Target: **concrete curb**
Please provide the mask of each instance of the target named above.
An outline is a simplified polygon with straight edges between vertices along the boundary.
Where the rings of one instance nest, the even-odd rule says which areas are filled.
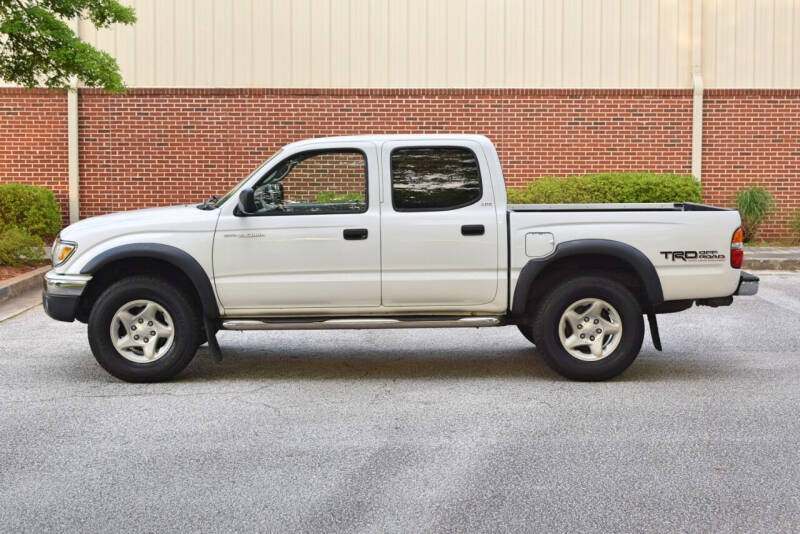
[[[34,288],[41,287],[43,275],[52,268],[49,264],[33,271],[0,282],[0,303],[20,295]]]

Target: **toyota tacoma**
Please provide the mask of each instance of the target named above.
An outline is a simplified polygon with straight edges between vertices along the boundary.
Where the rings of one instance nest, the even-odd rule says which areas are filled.
[[[474,135],[384,135],[311,139],[286,145],[226,194],[199,204],[128,211],[86,219],[64,228],[52,249],[53,269],[45,275],[43,300],[46,313],[56,320],[87,322],[90,347],[99,364],[114,376],[127,381],[148,382],[170,379],[184,369],[204,342],[216,359],[222,356],[215,333],[224,330],[495,327],[514,324],[560,375],[579,380],[605,380],[622,373],[634,360],[642,347],[646,318],[655,348],[661,350],[656,315],[680,311],[695,305],[726,306],[737,295],[755,295],[759,278],[742,271],[743,249],[738,211],[689,203],[644,204],[508,205],[503,173],[495,147],[486,137]]]

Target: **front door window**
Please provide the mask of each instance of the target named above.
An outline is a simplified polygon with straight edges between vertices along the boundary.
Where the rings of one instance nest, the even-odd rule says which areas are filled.
[[[286,158],[267,173],[254,187],[254,196],[258,210],[254,215],[296,215],[350,213],[361,213],[367,211],[367,162],[363,153],[356,150],[330,150],[299,153]]]

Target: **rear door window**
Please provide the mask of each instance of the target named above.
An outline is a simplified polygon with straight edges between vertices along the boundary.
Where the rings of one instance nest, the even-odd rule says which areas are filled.
[[[482,196],[481,176],[478,161],[473,151],[462,147],[415,147],[394,149],[391,155],[392,200],[395,211],[439,211],[457,209],[477,202]]]

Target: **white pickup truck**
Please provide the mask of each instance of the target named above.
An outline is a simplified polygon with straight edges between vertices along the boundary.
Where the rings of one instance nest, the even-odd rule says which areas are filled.
[[[90,347],[99,364],[119,379],[138,382],[166,380],[182,371],[205,341],[216,358],[222,358],[215,336],[218,330],[479,327],[514,325],[538,348],[550,366],[565,377],[582,380],[606,380],[627,369],[641,349],[646,315],[655,347],[661,349],[655,314],[685,310],[693,305],[727,306],[735,295],[755,295],[759,279],[740,270],[743,254],[739,215],[736,211],[694,204],[507,205],[505,184],[497,152],[487,137],[472,135],[387,135],[312,139],[286,145],[227,194],[200,204],[131,211],[86,219],[64,229],[53,247],[53,269],[45,276],[43,300],[46,312],[55,320],[87,322]]]

